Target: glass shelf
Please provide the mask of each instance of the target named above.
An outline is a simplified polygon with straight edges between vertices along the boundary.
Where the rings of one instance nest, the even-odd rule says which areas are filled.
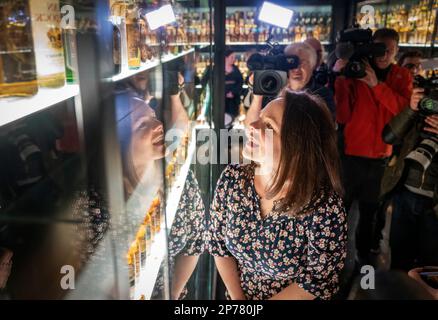
[[[80,95],[79,85],[65,85],[64,87],[52,89],[42,89],[41,87],[36,95],[29,97],[21,97],[1,98],[0,101],[1,106],[0,109],[0,126],[3,126],[7,124],[18,120],[32,114],[50,107],[56,104],[64,101],[68,99]]]

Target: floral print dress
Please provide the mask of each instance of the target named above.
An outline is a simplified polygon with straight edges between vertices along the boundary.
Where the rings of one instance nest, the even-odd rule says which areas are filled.
[[[205,207],[197,180],[192,170],[189,170],[187,178],[177,209],[174,221],[171,227],[168,239],[168,258],[170,281],[173,281],[175,260],[178,255],[189,256],[199,256],[203,254],[205,250],[206,227],[205,212]],[[159,275],[153,292],[152,299],[163,299],[164,282],[163,273],[165,260],[163,261]],[[183,299],[187,296],[188,292],[187,288],[184,288],[179,299]]]
[[[293,216],[285,212],[279,212],[275,207],[265,218],[261,218],[260,199],[254,187],[254,165],[229,165],[222,174],[219,180],[211,207],[207,238],[208,251],[214,256],[235,258],[240,272],[241,286],[248,300],[262,300],[270,298],[293,283],[320,299],[330,299],[338,290],[340,273],[344,266],[347,235],[345,210],[339,195],[323,189],[315,200],[305,208],[306,215]]]

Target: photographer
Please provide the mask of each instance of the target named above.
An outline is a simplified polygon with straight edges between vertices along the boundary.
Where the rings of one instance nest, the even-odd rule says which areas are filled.
[[[314,80],[312,76],[317,63],[317,55],[314,49],[306,43],[295,43],[288,46],[284,49],[284,54],[287,56],[296,55],[299,59],[299,63],[298,67],[288,71],[287,85],[285,87],[294,91],[299,91],[308,90],[310,93],[318,95],[322,98],[330,110],[333,115],[334,113],[334,99],[333,95],[329,89],[323,86],[318,85]],[[268,101],[264,96],[255,94],[254,93],[252,101],[245,120],[245,126],[247,126],[258,119],[261,110]],[[250,88],[253,83],[254,78],[252,74],[249,79]]]
[[[415,267],[425,265],[438,265],[438,157],[436,153],[438,146],[438,114],[426,115],[421,107],[421,102],[425,95],[423,88],[415,88],[408,108],[392,119],[383,132],[384,141],[392,144],[402,141],[400,154],[395,161],[391,161],[391,165],[386,168],[382,183],[382,196],[391,196],[392,202],[392,216],[390,237],[391,257],[391,265],[393,269],[399,269],[408,270]]]
[[[388,158],[392,152],[392,147],[383,141],[381,135],[384,125],[408,105],[412,90],[412,79],[408,70],[393,64],[398,48],[399,36],[395,30],[384,28],[376,31],[371,39],[375,43],[382,43],[387,47],[382,56],[363,61],[365,66],[364,77],[354,77],[338,76],[335,83],[336,117],[343,134],[344,152],[343,163],[344,187],[346,191],[345,202],[348,211],[355,199],[359,201],[359,221],[356,238],[356,245],[360,262],[368,264],[370,250],[378,248],[378,241],[373,236],[374,221],[379,204],[380,184]],[[336,68],[346,68],[348,61],[339,59],[336,63]]]
[[[423,57],[422,53],[419,51],[415,50],[413,51],[408,51],[402,54],[397,63],[399,66],[407,68],[412,73],[410,74],[414,77],[422,73],[423,69],[422,68],[421,60]]]

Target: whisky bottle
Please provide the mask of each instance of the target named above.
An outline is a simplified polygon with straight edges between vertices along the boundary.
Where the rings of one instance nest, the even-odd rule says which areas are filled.
[[[126,19],[127,5],[126,1],[120,0],[110,0],[109,5],[110,3],[111,13],[110,20],[113,25],[113,52],[114,74],[117,74],[128,68],[128,59],[127,46],[126,23]]]
[[[77,52],[76,33],[76,29],[73,27],[68,27],[64,28],[62,34],[64,51],[65,63],[65,70],[67,83],[72,84],[77,83],[78,79],[78,69]]]
[[[28,1],[23,1],[9,0],[0,2],[0,34],[2,35],[0,43],[0,97],[15,96],[29,96],[37,94],[38,88],[34,49],[32,34]]]
[[[119,74],[122,70],[122,54],[121,49],[122,45],[121,41],[122,41],[121,37],[121,33],[119,27],[115,24],[113,24],[113,57],[114,71],[114,75],[115,75]]]
[[[64,54],[62,38],[62,31],[60,23],[61,19],[59,0],[29,0],[32,23],[32,28],[35,50],[36,64],[38,83],[41,87],[62,87],[65,83],[65,69]]]
[[[140,33],[140,25],[139,21],[138,12],[136,8],[132,4],[127,11],[126,29],[127,37],[128,63],[128,69],[136,69],[140,68],[141,64],[141,56]]]

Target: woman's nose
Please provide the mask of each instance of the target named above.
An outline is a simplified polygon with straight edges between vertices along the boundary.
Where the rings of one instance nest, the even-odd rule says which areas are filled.
[[[249,127],[251,131],[252,130],[260,129],[260,120],[256,120],[258,121],[255,121],[251,123],[250,123]]]
[[[153,126],[153,130],[157,132],[164,132],[164,128],[162,122],[156,119],[152,120],[154,121]]]

